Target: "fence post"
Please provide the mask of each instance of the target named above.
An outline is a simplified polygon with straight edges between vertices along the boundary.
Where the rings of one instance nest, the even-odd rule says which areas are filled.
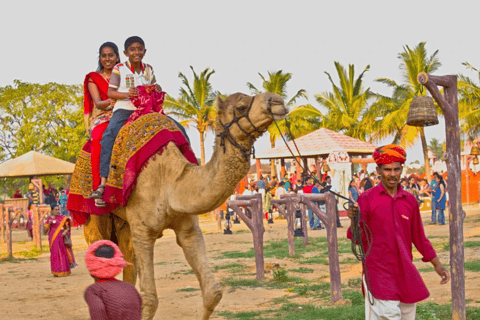
[[[8,258],[13,258],[12,241],[12,236],[11,232],[13,219],[12,220],[11,211],[11,207],[9,207],[5,206],[6,222],[6,234],[7,250]]]

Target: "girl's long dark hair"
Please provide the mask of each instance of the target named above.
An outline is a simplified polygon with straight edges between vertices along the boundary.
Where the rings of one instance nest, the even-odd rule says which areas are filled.
[[[116,63],[118,63],[120,62],[120,58],[119,51],[117,45],[112,42],[105,42],[100,46],[99,51],[98,67],[97,71],[99,71],[103,70],[103,67],[100,60],[101,52],[103,48],[108,47],[112,49],[116,55],[117,56],[117,60]]]

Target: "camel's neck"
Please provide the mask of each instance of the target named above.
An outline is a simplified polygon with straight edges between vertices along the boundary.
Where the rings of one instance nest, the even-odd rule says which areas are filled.
[[[218,208],[233,192],[239,181],[246,176],[250,167],[250,161],[246,161],[244,156],[239,149],[231,144],[225,138],[225,153],[219,137],[216,136],[214,152],[211,159],[206,165],[191,167],[184,171],[181,177],[181,183],[174,187],[176,193],[183,199],[182,203],[177,202],[178,208],[173,208],[179,211],[192,214],[200,214],[212,211]],[[248,142],[237,142],[243,146],[249,148]],[[175,188],[182,184],[182,190]],[[172,202],[172,206],[177,207]]]

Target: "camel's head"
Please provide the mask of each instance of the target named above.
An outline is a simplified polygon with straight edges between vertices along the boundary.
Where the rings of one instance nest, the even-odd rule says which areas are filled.
[[[221,133],[228,129],[232,137],[238,141],[248,141],[251,135],[255,139],[264,133],[274,120],[281,120],[285,118],[288,112],[280,95],[271,93],[265,93],[259,94],[253,97],[245,95],[241,93],[236,93],[228,97],[224,100],[218,97],[216,101],[218,112],[216,127],[217,133]]]

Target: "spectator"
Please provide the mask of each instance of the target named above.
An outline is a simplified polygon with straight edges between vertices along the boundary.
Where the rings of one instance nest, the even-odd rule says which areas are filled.
[[[436,224],[437,222],[437,208],[436,195],[436,191],[438,187],[438,184],[436,178],[439,174],[435,172],[433,174],[433,178],[429,188],[431,200],[431,212],[432,210],[431,218],[431,222],[428,224]]]
[[[256,187],[258,188],[258,192],[262,194],[262,199],[265,200],[266,185],[267,185],[265,181],[263,176],[260,176],[260,178],[258,182],[257,180]]]
[[[312,189],[312,193],[317,193],[319,194],[322,188],[320,181],[316,180],[315,179],[314,186]],[[315,214],[314,217],[314,228],[317,228],[312,230],[320,230],[325,228],[321,226],[321,221]],[[319,207],[319,202],[315,202],[315,205]]]
[[[436,189],[435,196],[436,204],[436,208],[438,215],[438,224],[443,225],[445,225],[445,220],[444,211],[446,207],[446,186],[442,176],[441,175],[437,175],[436,174],[435,179],[438,185]]]
[[[253,195],[254,193],[251,186],[248,183],[245,187],[245,189],[242,194],[243,195]]]
[[[280,196],[287,193],[286,192],[286,191],[284,187],[284,183],[282,182],[280,182],[278,187],[275,192],[275,197],[276,199],[280,199]]]
[[[13,196],[14,199],[19,198],[23,198],[23,197],[19,190],[16,190],[15,194]]]
[[[349,195],[349,199],[355,203],[357,203],[358,198],[359,194],[357,187],[355,185],[355,181],[351,179],[348,190]]]

